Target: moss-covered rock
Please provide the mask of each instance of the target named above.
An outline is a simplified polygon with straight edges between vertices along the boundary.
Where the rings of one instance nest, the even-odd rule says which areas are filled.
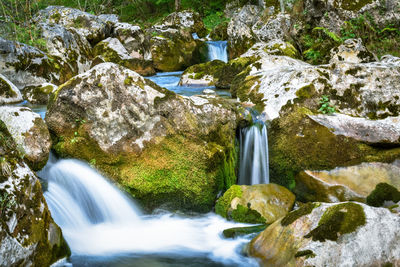
[[[17,87],[9,81],[6,77],[1,74],[0,75],[0,105],[13,103],[20,102],[22,101],[22,97],[21,93]]]
[[[226,229],[223,232],[224,237],[227,238],[234,238],[246,235],[255,234],[260,232],[264,230],[267,226],[263,224],[261,225],[252,226],[244,227],[238,227]]]
[[[262,184],[249,186],[241,185],[242,186],[234,185],[217,201],[216,208],[216,213],[226,218],[234,220],[238,222],[253,223],[264,223],[271,224],[279,218],[286,215],[291,209],[294,203],[295,197],[290,191],[283,187],[273,184]]]
[[[5,124],[0,119],[0,250],[1,266],[49,266],[56,261],[62,258],[69,256],[70,252],[68,246],[63,237],[61,230],[53,220],[44,198],[39,180],[35,174],[24,162],[22,158],[23,155],[17,150],[17,146],[14,141]]]
[[[120,65],[137,72],[138,73],[145,76],[154,75],[155,73],[152,62],[150,60],[146,60],[142,57],[133,57],[125,48],[118,39],[114,38],[107,38],[96,45],[93,49],[94,55],[102,58],[104,62],[112,62]]]
[[[64,157],[73,157],[96,163],[95,166],[117,182],[146,206],[152,208],[164,205],[169,208],[188,209],[205,212],[210,210],[218,193],[235,183],[236,153],[234,142],[236,122],[236,105],[225,99],[198,97],[184,98],[158,86],[134,72],[112,63],[104,63],[96,66],[88,72],[78,76],[58,88],[54,99],[50,102],[46,120],[50,129],[56,137],[54,147],[57,153]]]
[[[284,218],[277,221],[252,240],[249,247],[249,254],[260,259],[263,265],[268,266],[325,266],[329,265],[340,266],[346,264],[358,266],[374,264],[381,265],[388,263],[396,264],[400,259],[396,252],[399,248],[397,240],[400,217],[383,208],[373,208],[366,205],[349,202],[339,204],[310,203],[296,211],[290,213]]]
[[[194,12],[190,10],[186,10],[184,11],[176,12],[172,13],[163,19],[161,23],[162,25],[171,26],[179,28],[182,28],[190,31],[190,33],[197,33],[198,36],[202,38],[206,36],[207,34],[207,30],[204,25],[203,21],[200,15],[196,12]]]
[[[23,89],[23,97],[32,104],[41,104],[46,105],[48,102],[52,93],[55,92],[58,87],[58,86],[48,83],[47,83],[37,86],[28,86]]]
[[[398,188],[386,183],[380,183],[378,184],[377,184],[375,189],[368,195],[367,200],[367,204],[376,207],[382,206],[383,205],[385,201],[391,201],[395,203],[400,201],[400,193],[398,189]]]
[[[183,73],[178,84],[183,85],[197,85],[208,86],[215,85],[218,81],[220,76],[223,75],[223,70],[225,69],[226,63],[220,60],[215,60],[208,62],[194,65],[186,69]]]
[[[231,60],[225,65],[221,71],[220,71],[218,80],[215,85],[218,88],[222,89],[226,89],[230,88],[232,83],[233,83],[234,78],[240,73],[245,70],[247,66],[248,66],[256,61],[256,57],[255,56],[252,56],[248,57],[241,57]],[[233,97],[236,97],[236,91],[232,88],[231,93]]]

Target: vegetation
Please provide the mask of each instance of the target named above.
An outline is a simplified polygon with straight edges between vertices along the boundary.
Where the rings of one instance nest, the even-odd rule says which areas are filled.
[[[330,104],[330,100],[328,95],[323,95],[321,98],[319,103],[321,104],[321,105],[318,111],[324,114],[330,114],[335,113],[336,109]]]

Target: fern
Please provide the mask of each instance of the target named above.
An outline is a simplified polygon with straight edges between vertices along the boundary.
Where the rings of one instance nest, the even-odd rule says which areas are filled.
[[[312,30],[315,31],[321,31],[326,35],[336,42],[341,43],[342,41],[342,39],[334,33],[323,27],[316,27]]]

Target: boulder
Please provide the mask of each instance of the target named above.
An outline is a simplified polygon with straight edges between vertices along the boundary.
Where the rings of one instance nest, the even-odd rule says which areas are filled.
[[[118,15],[114,14],[102,14],[98,15],[98,18],[106,23],[111,25],[114,26],[115,26],[115,24],[119,23],[119,19]]]
[[[151,49],[151,53],[153,58],[153,62],[156,69],[162,71],[173,71],[182,70],[194,64],[198,63],[198,54],[196,54],[199,47],[199,43],[195,41],[189,31],[182,29],[173,28],[164,25],[158,26],[156,25],[148,30],[153,37],[150,39]]]
[[[63,237],[61,230],[53,220],[44,198],[39,180],[34,172],[26,165],[17,149],[12,137],[4,124],[0,119],[0,200],[1,204],[0,213],[0,266],[49,266],[53,263],[62,258],[68,257],[70,253],[68,246]]]
[[[108,175],[149,208],[154,208],[162,204],[174,208],[210,211],[218,192],[228,187],[236,181],[234,169],[236,162],[234,150],[235,129],[238,117],[235,103],[215,97],[209,98],[203,96],[183,97],[158,86],[134,72],[112,63],[103,63],[61,85],[49,105],[46,120],[50,130],[57,138],[53,146],[59,155],[77,158],[96,163],[96,167]]]
[[[18,107],[4,106],[0,108],[0,118],[4,123],[11,135],[17,145],[17,147],[30,167],[35,170],[40,170],[46,163],[49,156],[51,145],[51,140],[49,132],[45,123],[38,114],[32,112],[29,108],[23,107]]]
[[[258,21],[253,24],[251,28],[254,36],[259,41],[267,42],[275,40],[283,40],[287,39],[288,33],[291,26],[291,18],[289,14],[280,13],[270,16],[262,16]]]
[[[218,81],[219,76],[222,74],[221,72],[227,64],[220,60],[214,60],[212,61],[191,66],[184,71],[179,81],[179,85],[185,85],[206,86],[210,86],[215,85]]]
[[[277,221],[252,240],[249,246],[249,254],[260,259],[263,266],[379,266],[390,265],[395,266],[400,263],[400,245],[397,241],[400,237],[399,230],[400,216],[391,212],[385,208],[375,208],[359,203],[346,202],[338,204],[309,203],[297,210],[293,211],[283,218]]]
[[[126,49],[131,57],[140,59],[151,60],[152,56],[150,52],[150,44],[149,39],[144,32],[140,27],[136,25],[132,25],[128,23],[116,23],[113,30],[113,36],[119,40],[123,45]]]
[[[0,73],[0,105],[15,103],[20,102],[22,101],[22,97],[21,93],[17,87],[12,83],[4,76]]]
[[[177,12],[172,13],[163,19],[161,23],[163,25],[170,26],[187,29],[188,30],[192,33],[197,33],[198,36],[202,38],[206,36],[207,34],[207,30],[204,25],[203,21],[200,15],[196,12],[188,10]]]
[[[367,49],[362,43],[362,39],[346,39],[343,44],[331,50],[331,58],[330,63],[338,62],[359,63],[365,63],[372,62],[377,60],[376,56],[371,53]]]
[[[80,10],[72,8],[60,6],[50,6],[40,11],[34,19],[37,22],[44,22],[48,24],[58,24],[68,29],[73,29],[80,35],[84,37],[93,45],[106,38],[110,36],[111,26],[102,19],[96,16]]]
[[[58,87],[56,85],[48,83],[44,83],[44,84],[37,86],[28,86],[23,89],[23,95],[25,100],[32,104],[47,105],[48,102],[50,98],[50,95],[55,92]]]
[[[31,85],[39,85],[47,82],[58,83],[60,76],[60,66],[57,61],[58,60],[49,57],[43,52],[36,48],[20,43],[7,40],[0,38],[0,73],[7,77],[12,83],[20,89],[22,89],[26,86]]]
[[[41,32],[41,38],[45,40],[46,43],[47,55],[55,59],[59,62],[60,79],[60,83],[64,82],[76,75],[87,71],[90,67],[92,56],[91,46],[84,36],[80,35],[75,29],[71,28],[67,30],[66,28],[60,25],[54,24],[39,23],[38,27]]]
[[[98,43],[93,49],[93,51],[95,56],[100,56],[103,62],[112,62],[120,65],[135,71],[144,76],[154,75],[155,71],[153,67],[152,62],[144,59],[140,57],[133,57],[125,48],[118,39],[110,37]],[[94,60],[94,66],[98,60]]]
[[[395,188],[400,189],[400,168],[397,161],[391,164],[376,162],[364,163],[353,166],[336,168],[329,171],[304,171],[299,173],[296,177],[296,186],[294,191],[299,200],[304,201],[341,202],[342,201],[354,201],[365,202],[367,197],[379,183],[385,183],[391,185]]]
[[[234,185],[218,200],[215,208],[217,213],[225,218],[234,220],[238,222],[249,223],[260,223],[271,224],[288,213],[294,205],[295,197],[289,190],[281,186],[274,184],[260,184],[251,186],[241,185]]]

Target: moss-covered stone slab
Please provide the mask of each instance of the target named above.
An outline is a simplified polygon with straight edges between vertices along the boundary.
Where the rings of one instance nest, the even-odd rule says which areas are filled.
[[[216,213],[226,218],[234,220],[238,222],[251,223],[263,223],[270,224],[287,214],[292,208],[294,204],[295,196],[290,191],[283,187],[275,184],[261,184],[252,186],[240,185],[234,185],[219,199],[216,205]]]
[[[73,157],[88,161],[119,184],[147,207],[154,208],[162,206],[173,209],[190,209],[205,212],[211,209],[219,191],[224,190],[235,183],[236,153],[234,141],[236,124],[238,119],[236,103],[216,97],[210,98],[202,96],[182,97],[157,85],[134,72],[113,63],[102,63],[83,74],[77,76],[59,87],[49,105],[46,118],[49,128],[56,137],[54,148],[58,154],[64,157]]]
[[[305,210],[293,216],[297,211],[292,212],[282,219],[275,222],[251,241],[248,252],[251,256],[259,258],[264,266],[340,266],[346,264],[354,266],[371,265],[396,265],[400,260],[399,254],[400,244],[396,241],[399,237],[398,231],[400,219],[399,214],[394,214],[385,208],[374,208],[361,203],[346,202],[338,204],[319,203],[309,207],[300,207]]]
[[[23,155],[18,150],[13,138],[7,129],[5,124],[0,119],[0,234],[0,250],[1,266],[49,266],[53,263],[62,258],[68,257],[70,253],[68,246],[63,237],[61,230],[53,220],[43,195],[40,182],[36,175],[27,165],[23,160]]]
[[[215,85],[218,82],[219,78],[222,75],[224,68],[227,64],[220,60],[214,60],[209,62],[199,64],[191,66],[184,71],[180,79],[179,84],[180,85],[209,86]]]

